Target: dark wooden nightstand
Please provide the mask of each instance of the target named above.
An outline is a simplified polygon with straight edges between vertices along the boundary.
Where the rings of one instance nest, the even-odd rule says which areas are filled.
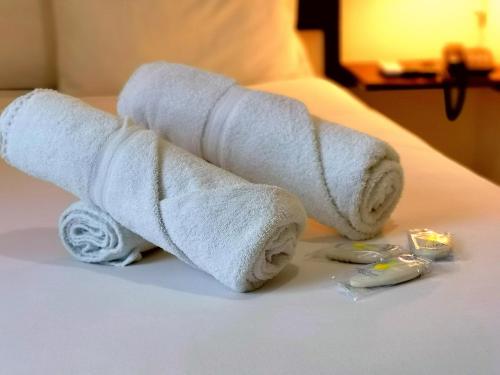
[[[344,63],[343,66],[356,77],[358,86],[366,90],[397,90],[420,89],[425,89],[442,88],[443,77],[440,73],[433,77],[387,77],[381,74],[377,62],[353,62],[351,63]],[[468,87],[488,87],[500,89],[500,67],[496,67],[496,69],[486,76],[472,76],[468,78]],[[405,65],[404,60],[401,64]],[[406,63],[415,63],[413,61]]]

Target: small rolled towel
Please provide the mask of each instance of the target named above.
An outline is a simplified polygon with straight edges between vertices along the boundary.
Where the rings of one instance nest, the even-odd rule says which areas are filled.
[[[287,97],[248,89],[236,85],[233,79],[187,66],[162,62],[144,64],[132,75],[119,96],[118,113],[146,126],[172,142],[209,161],[250,181],[280,186],[300,197],[309,215],[352,239],[359,240],[370,238],[378,233],[398,202],[403,186],[403,174],[397,153],[387,143],[355,130],[312,117],[303,103]]]
[[[67,251],[77,259],[84,262],[120,266],[125,266],[142,259],[141,253],[156,247],[155,245],[148,242],[138,235],[132,232],[118,223],[107,213],[91,203],[80,201],[72,204],[61,214],[59,221],[59,234],[62,242]]]
[[[249,291],[259,287],[278,273],[292,257],[298,236],[304,226],[305,213],[299,199],[284,190],[273,186],[251,184],[241,178],[214,166],[163,140],[150,131],[91,107],[78,100],[50,90],[36,90],[17,99],[6,108],[0,117],[1,156],[11,165],[31,175],[54,183],[85,201],[89,201],[105,211],[122,226],[139,235],[147,241],[170,252],[188,264],[208,273],[227,286],[237,291]]]

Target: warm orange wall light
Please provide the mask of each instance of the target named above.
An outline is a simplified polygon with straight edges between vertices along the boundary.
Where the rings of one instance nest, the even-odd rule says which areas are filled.
[[[387,60],[429,58],[440,58],[444,44],[457,41],[467,47],[474,47],[480,44],[493,50],[496,62],[500,62],[500,0],[341,0],[341,16],[342,44],[341,57],[342,61]],[[482,32],[478,22],[478,11],[488,15]]]

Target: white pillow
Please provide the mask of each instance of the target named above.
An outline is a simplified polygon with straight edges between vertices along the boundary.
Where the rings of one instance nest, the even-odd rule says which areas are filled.
[[[54,64],[55,60],[53,34],[52,33],[50,9],[47,5],[46,0],[0,0],[0,89],[24,89],[38,87],[55,87],[55,71]]]
[[[222,73],[235,78],[243,84],[296,77],[312,74],[302,45],[295,31],[297,0],[125,0],[53,0],[58,38],[59,89],[75,95],[105,95],[118,93],[129,76],[139,65],[149,61],[164,60],[183,63]]]

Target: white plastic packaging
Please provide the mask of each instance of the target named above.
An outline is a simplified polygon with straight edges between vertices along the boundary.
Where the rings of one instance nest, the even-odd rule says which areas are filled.
[[[324,247],[315,252],[312,257],[316,259],[325,259],[347,263],[364,264],[368,264],[382,261],[396,256],[405,252],[400,246],[388,244],[383,244],[359,242],[339,242]]]
[[[452,237],[450,233],[440,233],[426,228],[424,229],[410,229],[408,232],[408,241],[411,252],[417,256],[432,260],[437,260],[452,259]]]
[[[418,257],[412,254],[403,254],[398,256],[390,258],[380,262],[357,268],[343,279],[338,281],[337,287],[340,292],[350,297],[356,301],[362,297],[369,295],[379,290],[415,279],[429,272],[432,261],[428,259]]]

